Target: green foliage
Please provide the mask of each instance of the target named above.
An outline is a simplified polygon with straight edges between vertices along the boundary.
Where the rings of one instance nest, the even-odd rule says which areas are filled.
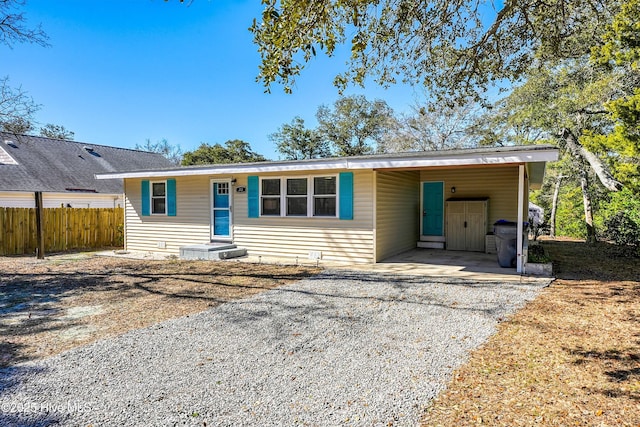
[[[185,152],[181,165],[220,164],[256,162],[266,161],[265,157],[252,151],[249,143],[241,140],[227,140],[224,146],[217,143],[213,145],[202,143],[196,150],[189,152]]]
[[[612,130],[608,132],[602,132],[584,131],[583,142],[586,148],[606,159],[615,178],[626,186],[630,186],[636,191],[640,190],[640,89],[636,88],[632,95],[625,96],[606,103],[605,107],[613,124]]]
[[[114,241],[115,246],[120,247],[124,247],[124,224],[118,224],[116,230],[116,235]]]
[[[67,129],[63,125],[46,124],[44,127],[40,128],[40,135],[48,138],[64,140],[73,140],[75,133]]]
[[[556,234],[559,236],[567,236],[577,238],[585,239],[587,233],[584,224],[584,215],[582,195],[580,187],[573,186],[563,188],[558,205],[557,211],[556,228]]]
[[[602,37],[604,44],[592,47],[592,57],[594,61],[603,64],[629,65],[630,69],[637,70],[640,68],[640,0],[628,0],[622,3],[620,12],[614,16],[613,20],[607,27],[605,32]]]
[[[167,139],[165,138],[156,142],[157,143],[152,143],[148,137],[143,144],[136,144],[134,149],[145,151],[161,154],[175,165],[180,165],[182,161],[182,149],[179,144],[174,145],[169,143]]]
[[[295,117],[290,124],[284,124],[277,132],[270,135],[270,140],[275,143],[278,151],[286,160],[297,160],[319,158],[329,157],[331,153],[328,143],[316,129],[307,129],[304,125],[304,120],[299,117]]]
[[[546,252],[542,244],[536,244],[528,246],[527,262],[532,263],[547,263],[551,262],[551,258],[549,256]]]
[[[562,150],[564,186],[573,186],[576,192],[570,194],[578,196],[581,174],[590,174],[587,193],[594,211],[594,224],[597,229],[603,227],[601,201],[606,200],[606,194],[599,182],[612,190],[625,186],[638,187],[638,146],[633,137],[640,114],[636,97],[640,77],[624,68],[598,65],[590,62],[588,56],[584,55],[579,58],[561,61],[554,68],[540,68],[529,71],[527,80],[496,106],[498,113],[495,120],[487,122],[488,133],[498,145],[510,140],[518,144],[535,142],[541,140],[557,142]],[[569,210],[560,206],[557,213],[557,234],[584,238],[584,233],[578,230],[578,213],[585,210],[577,197]],[[554,186],[546,186],[545,204],[548,212]],[[561,198],[568,196],[566,191],[561,194]],[[598,180],[592,175],[592,171],[597,174]],[[561,129],[563,137],[557,138]],[[577,137],[570,141],[571,134]]]
[[[608,238],[618,245],[625,245],[638,246],[640,239],[640,223],[633,220],[627,212],[622,211],[614,214],[605,222],[606,230],[606,234]]]
[[[634,244],[628,240],[634,237],[633,229],[640,229],[640,193],[629,187],[625,187],[621,192],[610,194],[608,198],[602,202],[599,210],[601,214],[599,219],[603,226],[605,237],[619,244]],[[637,236],[635,244],[637,245],[640,236]]]
[[[603,132],[587,132],[584,139],[585,146],[601,156],[606,158],[616,179],[632,189],[637,194],[640,190],[640,0],[629,0],[623,3],[619,11],[613,18],[602,37],[602,43],[592,48],[591,57],[592,63],[605,65],[607,70],[616,77],[617,90],[603,106],[612,125]]]
[[[363,85],[368,76],[382,85],[393,84],[400,80],[427,87],[430,92],[442,100],[453,102],[475,96],[505,80],[517,81],[531,65],[550,65],[563,58],[573,58],[584,53],[586,48],[596,45],[621,2],[616,0],[592,0],[588,6],[581,0],[553,0],[544,2],[504,1],[498,10],[494,1],[429,0],[352,0],[348,1],[264,0],[261,20],[255,20],[250,28],[262,59],[258,79],[269,89],[272,83],[279,82],[288,93],[305,65],[320,51],[331,57],[339,44],[348,44],[352,53],[345,71],[334,78],[334,85],[343,90],[348,84]]]
[[[613,119],[621,125],[625,137],[631,140],[635,144],[635,148],[638,149],[638,145],[640,141],[640,88],[635,88],[634,93],[633,94],[616,99],[606,104],[607,108],[611,113]]]
[[[363,95],[340,97],[334,104],[332,108],[323,105],[319,107],[316,116],[319,124],[318,131],[322,138],[326,139],[333,145],[335,153],[339,156],[353,156],[369,154],[375,151],[374,144],[379,152],[385,151],[383,142],[385,135],[395,124],[393,110],[382,100],[368,101]]]

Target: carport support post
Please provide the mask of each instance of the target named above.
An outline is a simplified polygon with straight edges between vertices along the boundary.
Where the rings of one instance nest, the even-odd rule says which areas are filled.
[[[42,192],[35,192],[36,218],[36,251],[38,259],[44,259],[45,251],[44,243],[43,216],[43,205]]]
[[[518,188],[518,199],[517,222],[517,243],[516,250],[517,254],[516,265],[516,269],[517,273],[523,273],[523,225],[524,217],[523,219],[524,203],[524,175],[525,165],[519,165]]]

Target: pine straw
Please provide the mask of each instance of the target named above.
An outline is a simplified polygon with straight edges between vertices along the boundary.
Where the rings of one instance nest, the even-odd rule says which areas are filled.
[[[473,353],[468,363],[455,372],[449,387],[432,403],[421,423],[425,426],[479,425],[514,426],[546,425],[555,426],[640,426],[640,259],[621,257],[617,249],[607,244],[588,245],[582,242],[546,241],[545,245],[554,261],[557,278],[537,299],[499,326],[498,331],[483,347]]]
[[[30,258],[0,258],[0,367],[48,356],[107,337],[111,337],[169,319],[196,313],[231,300],[242,298],[298,280],[318,272],[318,268],[227,262],[126,260],[101,257],[90,257],[86,259],[61,260],[53,258],[41,261]]]

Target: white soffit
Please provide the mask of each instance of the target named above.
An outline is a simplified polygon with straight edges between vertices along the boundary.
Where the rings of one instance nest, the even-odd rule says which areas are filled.
[[[524,163],[554,161],[558,159],[558,151],[555,147],[541,149],[498,151],[483,153],[474,152],[470,153],[458,152],[448,155],[441,155],[430,153],[423,156],[390,156],[330,159],[325,159],[310,161],[292,161],[226,165],[217,165],[193,168],[189,167],[166,170],[139,171],[106,173],[96,175],[97,179],[173,177],[182,176],[213,175],[278,172],[292,172],[322,170],[390,169],[482,165],[519,164]]]

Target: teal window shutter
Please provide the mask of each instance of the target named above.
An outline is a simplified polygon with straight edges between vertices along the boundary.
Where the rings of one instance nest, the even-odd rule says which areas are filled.
[[[141,183],[141,200],[142,212],[142,216],[150,216],[150,186],[148,180],[143,180]]]
[[[339,218],[342,220],[353,220],[353,172],[343,172],[339,174]]]
[[[259,218],[259,176],[248,176],[248,183],[247,181],[248,189],[248,218]]]
[[[166,186],[167,208],[167,216],[176,216],[177,207],[176,186],[176,179],[167,179]]]

